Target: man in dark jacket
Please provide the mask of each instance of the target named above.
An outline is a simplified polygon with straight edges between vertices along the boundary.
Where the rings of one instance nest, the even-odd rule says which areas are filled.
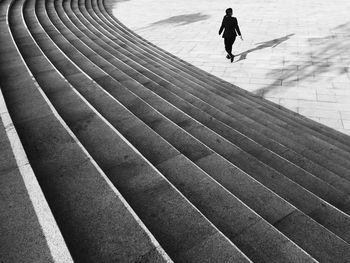
[[[223,36],[224,40],[225,48],[226,52],[228,53],[226,57],[231,60],[232,63],[234,59],[234,55],[232,53],[232,47],[237,35],[239,35],[241,39],[242,40],[243,40],[238,24],[237,19],[236,17],[232,17],[232,12],[233,14],[232,8],[228,8],[227,10],[226,8],[226,14],[223,19],[222,24],[219,30],[219,34],[220,36],[223,30],[224,30]]]

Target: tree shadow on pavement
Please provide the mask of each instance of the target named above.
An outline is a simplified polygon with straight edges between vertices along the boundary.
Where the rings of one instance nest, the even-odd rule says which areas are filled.
[[[237,56],[239,56],[239,58],[237,61],[245,60],[246,59],[248,54],[253,52],[259,50],[267,48],[274,48],[284,42],[291,38],[294,34],[290,34],[283,37],[279,38],[278,38],[264,42],[260,42],[255,44],[259,46],[257,46],[254,48],[248,50],[236,55]]]
[[[344,76],[350,78],[350,22],[348,22],[331,29],[331,35],[323,37],[308,38],[308,43],[311,47],[304,53],[296,52],[293,54],[296,58],[300,58],[304,61],[283,61],[284,65],[283,70],[279,69],[271,70],[266,76],[269,78],[276,79],[276,82],[268,86],[255,91],[257,95],[263,96],[272,91],[279,91],[277,89],[295,87],[296,82],[301,83],[307,81],[311,81],[324,73],[328,73],[326,81],[331,82],[335,77]],[[282,79],[283,86],[280,85]]]

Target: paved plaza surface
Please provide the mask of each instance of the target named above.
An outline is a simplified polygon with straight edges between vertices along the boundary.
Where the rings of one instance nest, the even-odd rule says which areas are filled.
[[[223,79],[310,118],[350,135],[350,15],[349,17],[350,1],[346,0],[325,1],[311,0],[306,1],[300,0],[285,1],[281,0],[240,0],[234,1],[220,0],[179,0],[175,1],[161,0],[115,0],[113,14],[128,27],[151,42],[179,57]],[[226,59],[222,38],[217,34],[227,7],[233,7],[233,16],[237,17],[244,40],[237,38],[232,51],[236,56],[233,63]]]

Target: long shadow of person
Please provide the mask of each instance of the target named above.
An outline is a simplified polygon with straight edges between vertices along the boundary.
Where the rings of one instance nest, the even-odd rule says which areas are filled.
[[[193,13],[191,14],[187,14],[174,16],[152,23],[151,26],[166,24],[176,24],[179,26],[185,25],[197,22],[211,18],[210,17],[210,16],[205,14],[199,13]]]
[[[296,34],[293,33],[280,38],[278,38],[271,40],[263,42],[256,43],[257,46],[255,48],[251,49],[248,50],[236,55],[236,56],[240,56],[238,60],[236,62],[246,59],[248,54],[253,52],[259,50],[271,47],[272,48],[274,48],[284,42],[291,38],[291,37]]]
[[[165,19],[154,22],[149,25],[142,27],[136,29],[139,30],[144,30],[155,26],[159,26],[163,25],[170,24],[178,26],[182,26],[201,21],[206,20],[210,18],[210,15],[208,15],[200,13],[191,13],[193,14],[188,14],[173,16],[169,17]]]

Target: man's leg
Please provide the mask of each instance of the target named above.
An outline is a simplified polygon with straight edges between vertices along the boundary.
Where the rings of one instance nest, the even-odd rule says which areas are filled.
[[[234,38],[230,39],[230,44],[229,42],[230,45],[230,49],[232,55],[232,47],[235,41],[236,37],[232,37]]]
[[[231,38],[224,38],[225,48],[226,51],[231,58],[232,53],[231,55],[232,51],[232,43],[233,45],[232,40]]]
[[[236,37],[233,37],[231,40],[230,45],[230,49],[231,61],[232,63],[234,59],[234,55],[232,53],[232,47],[235,41]]]

